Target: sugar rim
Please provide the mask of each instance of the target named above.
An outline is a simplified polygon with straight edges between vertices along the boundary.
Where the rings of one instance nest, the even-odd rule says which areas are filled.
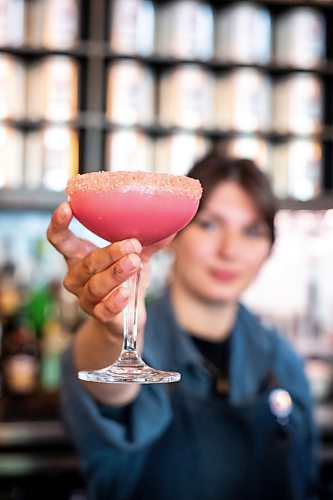
[[[196,199],[200,199],[202,195],[202,188],[199,180],[184,176],[162,173],[155,173],[139,171],[119,171],[115,172],[105,171],[100,171],[81,174],[77,174],[69,179],[66,188],[66,194],[71,195],[78,191],[83,191],[102,192],[119,190],[124,192],[134,190],[139,190],[143,192],[170,191],[186,195]]]

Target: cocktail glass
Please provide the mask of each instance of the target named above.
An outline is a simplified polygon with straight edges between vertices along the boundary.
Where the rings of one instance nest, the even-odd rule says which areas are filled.
[[[75,216],[86,228],[111,243],[133,237],[138,239],[143,247],[151,245],[176,233],[190,222],[196,213],[202,193],[202,189],[199,181],[185,176],[140,172],[110,172],[100,171],[70,177],[67,187],[68,200]],[[102,369],[78,372],[79,378],[87,381],[121,383],[159,383],[174,382],[180,379],[179,373],[154,369],[147,365],[137,353],[137,343],[138,310],[137,306],[140,271],[127,281],[130,292],[130,298],[124,314],[124,334],[123,345],[119,358],[111,365]]]

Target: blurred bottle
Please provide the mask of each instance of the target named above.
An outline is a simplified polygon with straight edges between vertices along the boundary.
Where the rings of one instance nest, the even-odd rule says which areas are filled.
[[[26,138],[25,161],[26,168],[24,174],[24,178],[25,186],[29,189],[45,188],[54,191],[64,191],[69,177],[78,173],[78,137],[77,132],[66,126],[47,126],[39,131],[32,131],[28,133]]]
[[[232,130],[240,132],[254,132],[267,131],[270,125],[271,93],[271,82],[268,76],[262,72],[252,68],[241,68],[232,70],[219,76],[216,85],[217,89],[216,94],[216,110],[215,115],[216,123],[216,127],[221,130]]]
[[[214,124],[214,110],[215,82],[213,74],[209,71],[197,64],[181,64],[167,71],[162,74],[159,91],[159,124],[165,127],[180,127],[192,130],[200,128],[207,129],[213,128]]]
[[[6,262],[0,271],[0,318],[2,333],[1,360],[2,376],[2,392],[5,397],[24,397],[32,394],[37,390],[38,360],[38,345],[31,331],[28,326],[22,301],[22,296],[15,281],[15,266],[9,262]]]
[[[45,325],[48,319],[56,316],[58,297],[60,289],[60,282],[53,280],[44,285],[33,288],[30,291],[27,298],[27,319],[30,327],[34,332],[37,339],[42,340]]]
[[[59,389],[61,371],[60,366],[60,361],[61,355],[69,343],[70,341],[70,335],[65,328],[60,314],[59,299],[59,293],[54,301],[52,311],[49,311],[47,316],[43,325],[43,333],[40,345],[40,383],[42,391],[55,391]]]
[[[40,389],[44,391],[53,391],[58,389],[60,380],[60,357],[63,351],[68,344],[70,339],[69,329],[76,326],[77,318],[73,318],[73,302],[69,303],[69,301],[63,296],[61,283],[58,279],[54,279],[42,285],[38,286],[30,291],[26,301],[26,317],[30,328],[38,342],[39,348],[39,381]]]
[[[20,292],[17,285],[15,278],[15,273],[16,269],[13,261],[5,256],[4,260],[0,268],[0,318],[5,321],[9,318],[15,317],[19,310],[21,299]]]
[[[268,8],[249,2],[237,2],[218,11],[216,15],[216,38],[215,57],[219,60],[225,62],[249,64],[268,64],[271,58],[271,18]]]
[[[111,63],[108,69],[107,84],[107,91],[106,114],[108,120],[113,123],[123,125],[152,125],[154,122],[154,100],[155,84],[153,75],[151,69],[144,65],[135,61],[122,60]]]
[[[280,198],[292,198],[305,201],[315,197],[321,193],[322,173],[322,147],[318,142],[306,139],[294,139],[281,144],[277,145],[272,148],[272,174],[273,186],[276,193]]]
[[[1,319],[0,321],[0,420],[1,422],[4,418],[5,408],[4,387],[3,364],[3,325]]]
[[[23,0],[0,0],[0,46],[18,47],[24,45],[25,31],[25,18],[26,2]]]
[[[19,120],[25,118],[26,86],[26,70],[24,64],[17,58],[0,52],[0,119],[4,119]]]
[[[190,0],[182,0],[178,1],[173,1],[158,7],[157,14],[156,43],[156,51],[159,56],[164,57],[168,57],[186,60],[207,60],[211,58],[213,54],[214,36],[214,24],[212,7],[206,3]]]
[[[19,397],[31,395],[37,390],[38,384],[38,345],[31,332],[27,327],[24,320],[19,314],[14,317],[6,318],[2,325],[3,331],[2,348],[3,392],[5,396],[12,397]]]
[[[23,171],[23,162],[24,140],[22,131],[5,125],[0,125],[0,188],[18,188],[23,187],[24,180]]]
[[[289,65],[294,67],[311,68],[323,62],[325,55],[326,24],[324,16],[317,10],[309,7],[293,7],[282,14],[275,20],[275,51],[274,58],[275,62],[285,65]]]
[[[271,146],[268,141],[251,135],[242,135],[238,134],[231,139],[222,142],[222,146],[228,155],[235,157],[253,160],[258,166],[261,169],[269,175],[271,170]]]
[[[272,129],[279,133],[312,134],[320,131],[322,125],[323,113],[323,91],[321,82],[319,78],[308,73],[296,73],[276,81],[273,88],[273,101],[272,124]]]
[[[107,134],[106,139],[106,160],[105,169],[114,171],[125,170],[130,170],[153,171],[154,166],[153,151],[153,143],[151,138],[146,134],[133,130],[115,130]]]
[[[169,173],[177,175],[186,175],[193,163],[204,155],[209,150],[210,141],[201,135],[184,132],[176,132],[164,137],[158,138],[155,142],[155,171],[165,173]]]
[[[27,18],[27,45],[35,47],[44,47],[50,49],[70,49],[76,46],[79,38],[79,4],[78,0],[36,0],[27,2],[28,9]]]
[[[135,55],[148,56],[152,54],[154,50],[155,18],[155,14],[153,2],[149,0],[114,0],[111,2],[110,21],[110,47],[113,52],[117,53]]]
[[[29,68],[27,86],[27,117],[31,120],[40,120],[44,119],[49,121],[64,122],[76,119],[78,114],[78,64],[76,60],[70,57],[64,56],[49,56],[40,60]]]

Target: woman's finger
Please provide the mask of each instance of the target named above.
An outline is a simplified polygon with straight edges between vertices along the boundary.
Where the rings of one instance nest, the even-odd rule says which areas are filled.
[[[83,257],[95,247],[92,243],[86,240],[79,238],[69,229],[69,225],[73,217],[73,214],[70,206],[68,202],[64,202],[55,209],[52,215],[50,223],[47,230],[47,239],[65,258],[68,262],[74,259]]]
[[[136,254],[129,254],[118,261],[112,266],[103,271],[92,276],[85,284],[80,292],[80,305],[84,310],[89,311],[93,309],[97,303],[101,302],[112,293],[114,289],[118,288],[123,283],[141,267],[141,258]]]
[[[95,318],[112,328],[113,333],[118,332],[122,337],[123,331],[123,318],[122,314],[126,305],[127,305],[131,291],[126,287],[120,286],[111,293],[95,306],[93,312]],[[141,331],[146,321],[146,312],[144,299],[138,301],[138,306],[140,310],[138,317],[138,330]]]
[[[94,306],[93,311],[94,316],[100,321],[107,324],[112,324],[119,320],[119,316],[123,311],[128,301],[130,293],[129,289],[123,286],[120,286],[112,291],[109,295],[105,297],[103,301],[99,302]],[[122,326],[122,320],[121,323]]]
[[[110,268],[109,272],[114,279],[112,283],[109,278],[105,281],[109,283],[109,286],[116,286],[124,280],[122,276],[125,271],[132,271],[140,265],[141,261],[138,255],[142,249],[140,243],[134,239],[129,239],[109,245],[107,247],[95,249],[82,259],[73,262],[65,279],[65,284],[66,288],[75,293],[79,289],[85,286],[91,279],[96,277],[96,283],[100,282],[102,277],[105,279],[108,276],[97,276]]]

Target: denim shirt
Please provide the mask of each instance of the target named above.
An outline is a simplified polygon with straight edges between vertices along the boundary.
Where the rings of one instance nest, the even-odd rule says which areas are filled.
[[[240,304],[235,325],[231,334],[228,402],[211,393],[212,376],[205,368],[198,350],[190,338],[178,325],[172,309],[169,296],[167,292],[148,309],[143,358],[152,366],[160,369],[179,371],[183,377],[179,383],[143,385],[136,400],[123,409],[99,404],[81,386],[74,368],[72,348],[64,354],[62,365],[62,391],[64,419],[70,434],[81,456],[89,493],[91,500],[116,500],[120,499],[165,500],[228,500],[303,499],[313,498],[311,491],[316,469],[314,450],[316,440],[312,414],[312,403],[302,361],[283,338],[274,330],[264,327],[253,314]],[[263,383],[273,372],[275,385],[288,391],[293,401],[293,410],[288,424],[282,427],[269,409],[268,396],[272,387],[265,387]]]

